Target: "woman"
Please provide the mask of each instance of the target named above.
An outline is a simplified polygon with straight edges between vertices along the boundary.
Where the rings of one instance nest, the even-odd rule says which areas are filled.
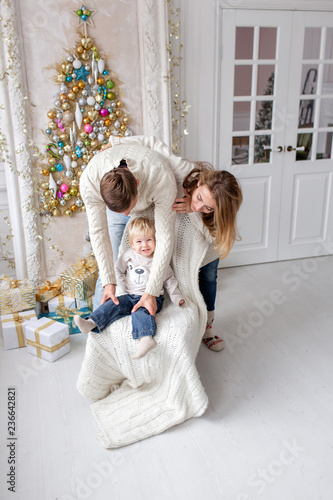
[[[188,213],[192,223],[200,230],[206,239],[211,243],[199,273],[199,287],[204,299],[207,309],[207,323],[205,332],[203,336],[203,342],[210,350],[219,351],[225,346],[223,340],[212,332],[212,326],[214,319],[215,304],[217,287],[217,269],[220,258],[226,258],[238,236],[237,225],[237,214],[242,202],[242,191],[236,178],[227,171],[214,171],[210,164],[203,162],[193,163],[173,155],[165,144],[154,137],[134,136],[126,138],[111,137],[109,147],[127,143],[137,143],[154,150],[167,159],[176,179],[178,187],[178,195],[171,209],[178,213]]]

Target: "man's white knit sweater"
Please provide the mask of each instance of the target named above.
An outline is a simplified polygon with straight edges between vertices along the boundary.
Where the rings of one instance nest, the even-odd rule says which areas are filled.
[[[137,144],[127,144],[111,148],[96,155],[89,163],[81,176],[80,185],[81,196],[85,204],[87,213],[92,247],[97,261],[103,286],[110,284],[116,284],[116,279],[113,261],[113,254],[108,229],[105,204],[100,193],[100,182],[106,173],[119,166],[120,160],[125,157],[129,169],[139,182],[138,189],[138,201],[131,214],[145,209],[154,204],[155,208],[156,247],[154,260],[146,289],[147,294],[158,296],[162,287],[163,279],[170,261],[174,240],[175,213],[171,209],[177,193],[177,187],[174,175],[167,160],[157,152]]]

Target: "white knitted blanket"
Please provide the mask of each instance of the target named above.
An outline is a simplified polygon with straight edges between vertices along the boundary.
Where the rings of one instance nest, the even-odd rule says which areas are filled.
[[[121,447],[160,433],[173,426],[181,423],[190,418],[202,415],[209,403],[196,368],[195,361],[207,320],[206,308],[199,290],[197,278],[199,269],[208,247],[208,243],[200,232],[190,222],[190,218],[186,215],[177,215],[175,245],[171,263],[181,291],[187,302],[187,308],[176,307],[166,296],[162,311],[156,315],[157,329],[156,337],[157,347],[148,353],[144,358],[133,360],[130,356],[136,351],[138,340],[132,340],[131,329],[131,318],[127,317],[117,321],[111,325],[101,334],[89,333],[87,341],[85,355],[77,383],[78,392],[94,402],[91,407],[99,428],[98,438],[104,447],[109,448]],[[122,250],[128,246],[127,235],[123,236]],[[142,215],[153,215],[152,209],[148,209]]]

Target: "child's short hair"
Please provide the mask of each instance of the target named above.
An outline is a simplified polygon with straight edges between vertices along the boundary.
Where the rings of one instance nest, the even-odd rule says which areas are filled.
[[[146,234],[149,232],[151,232],[155,238],[155,227],[154,222],[152,219],[145,217],[137,217],[132,219],[131,219],[129,223],[128,224],[128,232],[129,242],[131,243],[136,235],[140,233]]]

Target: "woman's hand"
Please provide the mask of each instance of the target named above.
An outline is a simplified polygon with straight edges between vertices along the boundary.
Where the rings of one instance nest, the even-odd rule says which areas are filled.
[[[119,305],[119,302],[116,296],[115,297],[116,285],[110,284],[109,284],[104,287],[104,291],[101,300],[101,305],[107,301],[110,300],[112,300],[115,305]]]
[[[138,308],[143,307],[147,309],[150,315],[155,316],[157,310],[156,297],[148,294],[149,293],[144,293],[139,301],[133,308],[131,312],[132,313],[134,313]]]
[[[172,210],[177,212],[178,213],[190,213],[192,212],[191,207],[192,196],[184,189],[184,194],[186,195],[182,198],[179,198],[175,199],[175,201],[172,207]]]
[[[112,145],[109,141],[109,143],[103,145],[100,151],[99,152],[103,151],[112,147]]]

